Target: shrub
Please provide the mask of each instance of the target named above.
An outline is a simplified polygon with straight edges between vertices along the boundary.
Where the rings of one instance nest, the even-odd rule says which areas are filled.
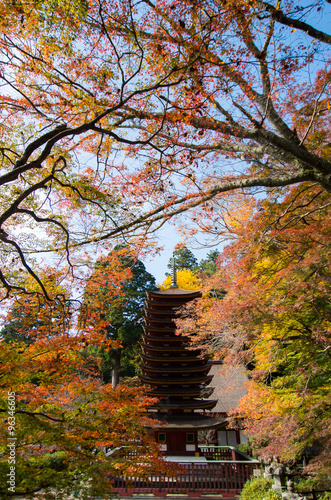
[[[272,489],[273,481],[262,477],[259,478],[253,478],[246,482],[240,496],[240,500],[278,500],[282,498]]]
[[[239,451],[248,455],[250,451],[250,442],[248,441],[244,443],[242,443],[237,445],[237,448]]]
[[[295,491],[300,493],[302,492],[306,492],[310,491],[314,488],[315,489],[319,489],[318,487],[318,483],[316,479],[312,477],[307,477],[309,478],[302,478],[298,481],[294,483],[294,487]]]
[[[319,478],[311,477],[306,478],[300,478],[300,480],[294,483],[294,488],[296,492],[303,493],[312,491],[313,488],[318,491],[319,490],[330,490],[331,486],[330,480],[322,480]],[[331,492],[326,492],[323,494],[318,494],[318,500],[331,500]]]
[[[281,500],[282,497],[276,491],[272,489],[271,489],[267,491],[267,492],[263,498],[263,500]]]

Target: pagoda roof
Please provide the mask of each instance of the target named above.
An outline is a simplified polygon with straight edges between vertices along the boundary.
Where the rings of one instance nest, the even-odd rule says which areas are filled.
[[[169,361],[174,362],[194,362],[198,363],[197,366],[200,366],[201,364],[206,362],[206,359],[201,357],[202,358],[198,357],[193,353],[189,356],[166,356],[165,357],[164,352],[159,356],[142,353],[141,356],[144,360],[148,361],[161,362]],[[186,351],[184,352],[188,352],[190,351]]]
[[[164,325],[165,323],[169,323],[173,328],[174,324],[174,318],[166,318],[168,317],[160,318],[153,318],[145,316],[143,323],[145,325],[147,325],[149,323],[155,323],[154,327],[155,326],[157,326],[159,324]]]
[[[189,352],[195,355],[196,356],[197,354],[200,355],[200,349],[193,349],[189,348],[185,345],[178,346],[166,346],[166,350],[164,347],[164,343],[161,347],[162,347],[162,351],[166,351],[183,352]],[[141,346],[144,349],[151,351],[155,351],[160,352],[160,346],[158,345],[155,346],[150,344],[142,343]],[[154,338],[148,337],[148,340],[154,340]],[[162,336],[162,340],[164,341],[164,339]]]
[[[192,373],[197,372],[209,371],[211,367],[210,363],[205,363],[205,364],[197,366],[191,367],[184,366],[171,367],[169,366],[165,367],[161,367],[159,366],[153,367],[146,365],[142,365],[141,368],[142,371],[150,372],[165,373],[184,373],[188,372]]]
[[[176,415],[156,412],[155,415],[148,413],[149,417],[157,420],[156,427],[169,429],[170,430],[201,430],[214,428],[219,426],[228,421],[225,418],[212,416],[199,413]],[[161,425],[158,425],[159,421]]]
[[[189,338],[184,336],[176,335],[171,336],[169,335],[165,335],[161,337],[152,335],[147,335],[145,331],[145,335],[143,335],[143,338],[145,342],[149,340],[154,342],[155,341],[163,343],[166,341],[167,342],[178,342],[183,343],[186,347],[187,345],[187,340],[189,340]]]
[[[198,290],[187,290],[179,288],[168,288],[170,289],[155,291],[147,291],[147,296],[153,296],[157,297],[170,296],[184,296],[188,298],[191,296],[193,297],[197,297],[197,298],[201,296],[201,292]]]
[[[182,396],[202,397],[206,398],[210,397],[214,390],[214,387],[205,387],[198,386],[194,387],[183,388],[179,389],[175,387],[171,388],[164,388],[160,387],[152,389],[147,391],[147,395],[160,398],[163,397],[175,396],[184,397]]]
[[[170,333],[174,334],[176,331],[175,325],[165,327],[157,326],[143,325],[143,328],[145,332],[151,332]]]
[[[178,377],[167,377],[169,378],[161,377],[155,378],[148,376],[140,374],[139,377],[143,382],[152,386],[155,385],[172,385],[170,384],[178,385]],[[210,383],[213,377],[212,375],[200,375],[196,376],[192,376],[185,379],[181,379],[181,385],[192,385],[204,383]]]
[[[149,315],[152,315],[150,314],[167,315],[167,316],[164,321],[171,321],[178,316],[176,316],[176,311],[173,309],[163,309],[159,307],[157,308],[153,308],[145,307],[144,310],[146,317],[147,320],[153,321],[155,319]],[[171,303],[167,303],[165,304],[161,304],[162,306],[171,307],[179,307],[181,306],[177,303],[173,304]],[[153,304],[153,306],[160,305],[155,302],[151,303],[151,302],[146,301],[146,303],[151,304]]]
[[[190,399],[186,401],[180,399],[177,401],[168,401],[163,402],[162,400],[155,403],[150,408],[157,409],[167,409],[171,410],[184,409],[207,409],[209,410],[215,407],[217,403],[217,400],[212,400],[208,399],[204,400],[198,399]]]

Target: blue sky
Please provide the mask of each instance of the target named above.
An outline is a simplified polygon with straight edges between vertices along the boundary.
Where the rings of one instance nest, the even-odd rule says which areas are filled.
[[[173,225],[169,225],[161,231],[160,230],[158,241],[165,248],[160,254],[153,258],[144,260],[145,267],[156,279],[157,285],[163,282],[165,278],[165,274],[168,270],[167,265],[176,245],[176,244],[184,242],[183,238],[177,233]],[[220,251],[222,246],[221,244],[216,247],[197,248],[197,245],[190,241],[186,241],[185,244],[193,253],[199,262],[212,250],[218,248]]]

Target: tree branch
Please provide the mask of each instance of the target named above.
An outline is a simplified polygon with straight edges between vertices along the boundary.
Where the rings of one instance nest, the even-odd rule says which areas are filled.
[[[257,5],[271,14],[271,18],[282,24],[303,31],[311,37],[320,41],[324,43],[331,44],[331,36],[325,33],[316,29],[310,25],[302,21],[295,19],[291,18],[284,14],[282,10],[278,9],[266,2],[262,1],[256,1]]]

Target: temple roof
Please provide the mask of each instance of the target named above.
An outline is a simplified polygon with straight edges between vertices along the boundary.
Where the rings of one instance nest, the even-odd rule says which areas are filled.
[[[161,423],[160,427],[164,429],[183,430],[197,430],[210,429],[214,427],[217,427],[221,424],[227,421],[226,419],[221,417],[209,416],[205,414],[196,413],[190,414],[185,414],[171,415],[164,413],[158,413],[154,416],[156,420]],[[153,414],[149,412],[148,417],[150,418],[154,418]],[[163,426],[166,424],[166,427]]]
[[[146,375],[140,375],[141,380],[145,383],[151,386],[157,385],[178,385],[178,377],[161,377],[157,378],[153,377],[150,377]],[[203,384],[211,382],[213,377],[210,375],[199,375],[197,376],[192,376],[185,378],[184,384],[186,385]]]
[[[158,296],[171,295],[169,296],[178,295],[196,295],[197,297],[201,296],[201,292],[198,290],[187,290],[179,288],[168,288],[170,289],[155,291],[147,291],[148,295],[154,296]]]
[[[187,366],[171,366],[167,367],[161,366],[150,366],[145,364],[141,365],[141,370],[147,372],[156,372],[157,374],[162,373],[166,374],[167,373],[186,373],[191,372],[189,373],[202,372],[208,372],[211,367],[211,363],[205,363],[200,365],[191,367]],[[180,384],[182,381],[182,377],[179,380]]]
[[[219,362],[214,362],[209,374],[213,376],[213,385],[215,388],[212,399],[217,398],[218,402],[216,406],[213,410],[214,413],[229,413],[231,409],[235,409],[239,406],[239,401],[247,392],[247,386],[248,378],[243,367],[238,365],[236,366],[223,365]]]
[[[162,410],[176,410],[174,411],[181,410],[210,410],[214,408],[217,404],[217,400],[205,399],[200,399],[190,398],[186,400],[184,399],[165,401],[161,399],[152,405],[151,404],[150,408]],[[184,413],[184,419],[188,415]]]

